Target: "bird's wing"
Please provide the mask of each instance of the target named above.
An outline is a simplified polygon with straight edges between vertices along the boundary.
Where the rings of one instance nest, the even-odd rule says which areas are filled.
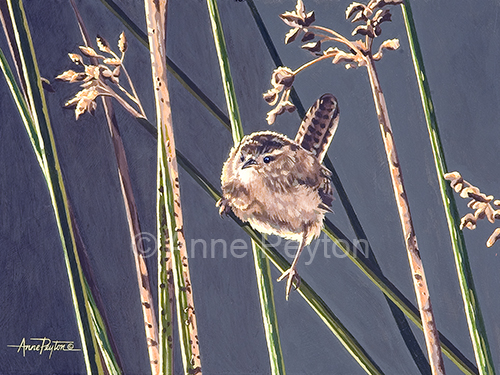
[[[329,212],[333,212],[330,208],[334,199],[330,176],[331,176],[331,172],[327,168],[322,166],[322,173],[323,177],[319,187],[318,192],[322,201],[319,207],[324,210]]]
[[[305,149],[313,153],[321,164],[326,153],[333,138],[339,122],[339,112],[337,99],[331,94],[324,94],[311,106],[304,118],[298,131],[295,141],[301,145]]]

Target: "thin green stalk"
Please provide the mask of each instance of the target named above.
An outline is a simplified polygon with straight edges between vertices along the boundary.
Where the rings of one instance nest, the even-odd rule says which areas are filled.
[[[418,315],[418,310],[388,280],[384,277],[379,277],[379,281],[375,283],[386,295],[393,294],[392,301],[398,301],[397,306],[421,329],[421,324]],[[194,94],[194,92],[202,93],[197,86],[177,67],[178,71],[182,73],[179,77],[176,76],[187,90],[193,94],[212,113],[217,112],[215,116],[226,128],[230,129],[229,120],[215,104],[203,95]],[[443,351],[464,373],[472,375],[477,374],[477,370],[473,364],[445,337],[440,334],[440,339]],[[179,165],[188,172],[193,179],[216,201],[221,197],[217,189],[206,180],[198,170],[178,151],[177,152]],[[358,262],[354,262],[367,276],[371,278],[370,274],[377,275],[376,268],[369,262],[364,257],[360,257]],[[153,137],[157,138],[156,128],[150,123],[138,117],[138,121]],[[117,16],[127,28],[133,28],[137,26],[132,23],[128,23],[125,17]],[[234,218],[241,226],[244,226],[238,219]],[[100,0],[106,3],[111,0]],[[116,14],[117,10],[112,10]],[[120,14],[125,14],[122,10]],[[167,65],[169,61],[167,57]]]
[[[145,254],[138,214],[135,202],[124,145],[121,137],[111,98],[103,96],[101,97],[111,139],[117,163],[119,180],[126,214],[129,233],[134,261],[136,268],[136,274],[138,282],[139,300],[143,314],[146,342],[153,375],[158,367],[159,357],[157,342],[158,342],[158,331],[152,293],[144,255]],[[74,1],[70,0],[72,6],[80,29],[85,46],[93,48],[92,42],[80,13]],[[95,57],[90,57],[91,63],[97,67],[99,60]],[[129,84],[133,87],[129,77]]]
[[[160,366],[160,373],[163,375],[173,375],[173,342],[174,334],[173,330],[174,306],[173,308],[175,294],[172,265],[171,252],[171,248],[169,239],[168,226],[166,220],[167,215],[165,195],[164,193],[166,188],[163,184],[164,180],[162,174],[162,169],[158,167],[157,184],[157,238],[158,260],[158,300],[159,312],[158,319]],[[162,159],[166,158],[166,155],[162,155]],[[157,162],[161,165],[161,159]],[[163,154],[164,149],[160,150]]]
[[[94,324],[95,333],[99,347],[101,350],[101,357],[105,362],[107,372],[111,375],[120,375],[122,364],[116,344],[112,335],[109,323],[106,314],[105,306],[103,301],[93,273],[91,267],[89,257],[79,230],[71,204],[69,207],[71,222],[73,226],[76,245],[85,278],[85,287],[88,297],[89,307],[91,311],[92,320]]]
[[[84,279],[85,283],[85,289],[89,303],[88,304],[92,321],[95,328],[94,331],[100,351],[101,357],[105,364],[106,370],[110,375],[120,375],[122,374],[118,360],[112,349],[113,345],[107,332],[107,326],[100,313],[90,287],[88,284],[86,279]]]
[[[360,249],[354,247],[345,235],[328,220],[326,220],[323,232],[329,236],[349,258],[408,318],[422,331],[422,326],[418,310],[372,263],[364,254]],[[181,152],[177,150],[178,163],[198,184],[214,201],[218,201],[221,197],[220,191],[207,180],[202,174]],[[477,369],[445,336],[440,333],[440,340],[443,352],[464,374],[473,375],[477,374]],[[275,248],[263,241],[260,234],[252,229],[248,224],[244,224],[235,216],[231,214],[231,218],[251,236],[253,240],[258,240],[258,245],[266,247],[265,255],[282,271],[288,269],[290,265]],[[337,320],[335,316],[328,316],[334,313],[327,307],[321,312],[327,315],[319,317],[324,321]],[[147,127],[141,120],[140,122],[152,136],[156,138],[156,133],[154,128],[151,124]],[[311,294],[312,301],[307,300],[308,296],[304,297],[311,306],[321,302],[313,300],[317,297]],[[327,323],[327,325],[336,336],[335,326]]]
[[[164,188],[157,193],[164,195],[165,205],[165,210],[158,213],[166,215],[158,219],[158,224],[166,223],[168,230],[168,241],[172,265],[178,325],[182,359],[185,374],[201,374],[202,370],[192,283],[191,282],[187,249],[184,233],[184,226],[180,192],[180,186],[169,93],[167,81],[166,52],[166,25],[168,1],[144,0],[150,51],[152,75],[155,97],[158,137],[157,143],[159,179],[158,186]],[[167,358],[162,357],[159,366],[164,369]],[[167,263],[160,259],[159,263],[161,267],[167,267]],[[166,276],[160,283],[169,283]],[[165,310],[169,306],[163,305],[158,310]],[[164,354],[167,350],[161,347],[160,352]],[[166,270],[160,276],[168,275]],[[161,202],[161,197],[157,197],[157,202]],[[159,252],[160,257],[165,254]],[[162,344],[168,345],[167,341]]]
[[[217,106],[214,102],[210,100],[184,72],[167,56],[166,61],[167,68],[169,71],[183,86],[189,92],[220,121],[229,127],[229,119]],[[100,0],[123,24],[146,48],[149,48],[149,44],[147,36],[126,14],[113,0]]]
[[[8,5],[6,1],[2,0],[0,3],[0,18],[8,44],[9,48],[16,70],[19,81],[19,87],[22,93],[23,98],[27,101],[26,91],[26,84],[23,77],[22,70],[21,61],[19,53],[19,49],[17,45],[11,18],[10,19]]]
[[[374,284],[378,286],[385,295],[422,331],[423,328],[419,312],[417,308],[384,276],[366,259],[361,250],[357,248],[343,235],[341,231],[337,228],[326,218],[323,232],[329,236],[335,243],[363,272]],[[473,364],[447,339],[439,332],[439,338],[442,350],[448,357],[463,372],[470,375],[477,374],[477,370]]]
[[[438,182],[448,224],[458,278],[470,335],[478,369],[480,374],[488,375],[495,374],[495,371],[487,337],[486,330],[473,280],[473,276],[463,235],[460,229],[460,219],[451,187],[444,178],[444,174],[448,172],[442,145],[428,81],[425,71],[422,54],[419,43],[409,0],[405,0],[401,6],[403,13],[415,71],[427,125],[436,168]]]
[[[222,78],[222,82],[224,90],[231,128],[234,143],[238,144],[244,136],[244,132],[242,126],[233,82],[230,70],[229,61],[221,22],[216,0],[207,0],[207,2],[212,29],[216,49]]]
[[[271,371],[272,375],[285,374],[285,369],[280,340],[279,336],[278,323],[273,295],[273,287],[269,262],[267,258],[263,258],[255,242],[252,239],[252,247],[259,294],[259,298],[270,363]],[[208,9],[211,22],[213,35],[219,63],[226,102],[228,110],[234,144],[237,145],[243,137],[244,133],[242,125],[233,82],[230,70],[229,61],[225,43],[223,31],[216,0],[207,0]]]
[[[40,143],[39,135],[31,116],[30,112],[23,95],[16,81],[12,71],[2,50],[0,48],[0,64],[10,90],[20,115],[33,147],[39,163],[42,168],[43,166],[42,156],[43,152]]]
[[[101,350],[102,357],[107,364],[107,368],[110,374],[121,374],[119,362],[109,334],[108,327],[101,314],[93,295],[92,289],[86,279],[84,286],[86,295],[88,296],[88,305],[90,309],[92,321],[94,325],[94,331],[98,341],[98,345]],[[6,60],[2,50],[0,48],[0,65],[4,73],[19,112],[24,123],[41,168],[45,169],[42,159],[43,152],[39,145],[38,140],[39,135],[34,128],[33,122],[26,103],[22,95],[22,93],[15,80],[11,70]],[[75,233],[75,238],[77,250],[79,250],[79,246],[83,246],[83,244],[79,245],[78,230],[74,221],[74,217],[70,208],[70,215]],[[82,273],[85,274],[85,268],[82,266]],[[43,171],[44,175],[47,172]]]
[[[262,252],[256,242],[253,239],[251,242],[256,274],[262,316],[269,356],[270,358],[271,374],[285,374],[285,368],[278,328],[278,324],[277,315],[274,302],[274,297],[270,266],[268,258],[264,257]]]
[[[365,257],[370,263],[371,269],[383,276],[382,270],[379,265],[371,246],[351,203],[336,171],[330,159],[325,157],[324,164],[332,173],[331,179],[334,185],[336,191],[347,215],[352,228],[358,241],[366,243],[365,253]],[[420,346],[414,334],[411,329],[403,311],[388,297],[384,296],[388,303],[389,307],[408,350],[420,372],[423,375],[431,375],[430,367],[425,355]]]
[[[321,298],[308,284],[303,278],[299,287],[298,292],[311,307],[341,343],[368,374],[382,374],[382,372],[356,340],[343,325],[332,311]],[[247,224],[243,223],[231,212],[230,217],[245,231],[258,246],[259,250],[265,254],[268,259],[272,262],[281,273],[287,270],[291,264],[280,253],[277,249],[263,239],[262,235]],[[200,186],[214,201],[218,201],[221,197],[221,193],[200,173],[193,164],[178,151],[179,164]],[[348,242],[340,240],[340,244]],[[468,374],[474,374],[474,371]]]
[[[374,267],[380,270],[373,252],[363,229],[361,225],[332,163],[327,154],[324,160],[325,165],[332,173],[331,180],[348,217],[349,221],[358,240],[363,240],[368,243],[367,254],[368,258],[372,261]],[[430,374],[430,368],[428,363],[402,311],[391,301],[386,297],[390,308],[400,332],[408,349],[421,373],[426,374]],[[248,6],[269,53],[276,67],[284,66],[282,61],[253,0],[245,0]],[[305,111],[301,101],[293,86],[290,95],[293,103],[297,109],[297,113],[302,120],[305,115]]]
[[[33,127],[36,131],[36,136],[27,129],[32,141],[37,138],[41,149],[41,154],[37,155],[46,180],[54,212],[63,250],[77,324],[79,330],[87,374],[96,374],[104,372],[98,341],[96,337],[96,328],[92,316],[91,302],[89,298],[89,292],[79,259],[74,232],[71,220],[69,204],[62,177],[55,144],[33,45],[22,2],[21,0],[8,0],[8,6],[19,54],[20,64],[26,85],[26,95],[29,102],[25,104],[30,110]],[[40,151],[36,143],[32,142],[36,154]],[[23,106],[18,100],[20,95],[15,94],[17,106]],[[20,112],[26,125],[25,111]]]

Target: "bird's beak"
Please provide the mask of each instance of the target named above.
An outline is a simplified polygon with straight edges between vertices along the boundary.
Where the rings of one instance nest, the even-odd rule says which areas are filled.
[[[255,165],[258,163],[253,159],[251,158],[245,162],[242,167],[242,169],[248,168],[249,167],[253,165]]]

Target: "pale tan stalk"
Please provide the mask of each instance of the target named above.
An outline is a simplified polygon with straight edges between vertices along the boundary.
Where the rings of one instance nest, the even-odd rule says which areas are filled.
[[[378,79],[373,60],[367,59],[367,68],[378,119],[389,166],[391,179],[403,232],[404,240],[407,251],[415,292],[422,321],[423,330],[429,358],[429,361],[433,375],[445,375],[438,332],[436,326],[426,279],[414,229],[406,193],[403,182],[402,172],[393,137],[393,135],[384,96]]]
[[[287,101],[291,86],[296,75],[303,70],[322,60],[333,58],[332,62],[336,64],[347,63],[346,68],[366,66],[388,162],[393,189],[401,223],[415,291],[418,303],[431,369],[433,375],[441,375],[445,373],[442,357],[441,348],[422,262],[418,248],[406,193],[403,182],[402,172],[395,145],[387,108],[374,63],[381,59],[383,49],[392,50],[399,48],[399,41],[395,39],[386,40],[380,44],[378,53],[372,54],[373,41],[381,32],[380,24],[391,19],[391,15],[388,9],[382,9],[386,6],[398,4],[403,0],[394,0],[388,3],[372,0],[366,5],[356,2],[351,3],[346,10],[346,19],[352,18],[352,22],[364,22],[353,30],[353,35],[365,35],[365,41],[351,41],[335,31],[325,27],[309,25],[315,20],[305,10],[302,0],[297,0],[296,10],[280,15],[284,22],[291,26],[293,32],[298,27],[302,27],[305,31],[316,30],[332,35],[332,39],[326,36],[326,40],[336,41],[348,47],[350,51],[343,51],[336,48],[323,49],[319,41],[310,45],[306,44],[302,46],[319,56],[293,71],[286,67],[281,67],[275,70],[272,82],[273,88],[264,94],[264,98],[273,105],[277,102],[273,99],[283,91],[282,98],[277,107],[268,113],[268,121],[273,122],[278,110],[283,114],[283,98]],[[276,82],[278,76],[282,81]],[[323,33],[320,38],[325,38]]]
[[[144,323],[152,375],[160,374],[159,367],[158,334],[158,328],[149,278],[149,274],[147,268],[144,256],[145,252],[143,244],[137,210],[133,194],[127,161],[123,144],[122,139],[117,126],[116,119],[111,103],[111,98],[107,97],[102,97],[103,102],[117,161],[120,184],[125,205],[127,220],[132,247],[140,295],[141,305],[144,319]]]
[[[167,80],[166,34],[167,0],[145,0],[146,19],[151,60],[152,75],[154,88],[156,107],[158,138],[163,144],[166,151],[167,163],[164,167],[167,189],[171,189],[173,204],[173,215],[166,215],[175,222],[169,222],[169,235],[171,255],[174,271],[174,282],[176,286],[176,295],[179,335],[182,343],[188,343],[189,347],[181,351],[183,358],[184,370],[185,374],[201,374],[201,365],[197,326],[194,304],[192,286],[190,278],[187,249],[184,232],[177,158],[176,153],[171,110]],[[188,353],[190,353],[190,358],[187,358]],[[179,268],[183,271],[178,273]]]
[[[110,96],[102,96],[102,100],[117,162],[120,185],[125,206],[130,238],[132,247],[139,289],[141,305],[143,315],[147,345],[151,366],[151,371],[152,375],[159,375],[158,329],[151,289],[149,281],[149,275],[144,256],[144,250],[137,210],[133,193],[129,172],[128,164],[122,139],[118,127]],[[85,45],[91,48],[91,41],[82,19],[73,0],[70,0],[76,15]],[[93,65],[98,65],[97,58],[90,58]],[[114,98],[119,97],[115,93]]]

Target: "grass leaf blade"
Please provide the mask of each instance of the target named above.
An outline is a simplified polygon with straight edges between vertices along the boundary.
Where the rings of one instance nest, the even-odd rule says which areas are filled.
[[[8,0],[8,7],[18,50],[19,61],[26,88],[27,104],[31,111],[32,126],[26,127],[31,140],[38,139],[39,143],[32,143],[39,160],[49,191],[63,250],[77,324],[79,330],[86,368],[88,374],[96,374],[104,372],[97,340],[95,323],[92,318],[91,305],[87,293],[89,292],[80,262],[71,217],[69,203],[65,190],[53,135],[34,49],[22,2],[21,0]],[[26,112],[22,110],[22,118]]]
[[[273,286],[270,271],[269,261],[265,258],[261,258],[261,253],[258,249],[256,243],[252,239],[252,248],[254,259],[254,265],[256,272],[260,304],[271,370],[272,375],[285,374],[285,369],[278,329],[278,324],[273,295]],[[237,103],[236,95],[230,70],[229,61],[223,31],[216,0],[207,0],[207,2],[213,35],[219,63],[226,102],[228,110],[232,136],[235,145],[239,143],[243,137],[244,133]]]
[[[438,126],[422,56],[410,5],[410,1],[406,0],[401,6],[402,8],[416,76],[418,84],[433,153],[437,173],[437,177],[448,225],[463,302],[473,348],[480,375],[495,374],[495,373],[485,327],[476,292],[463,234],[460,228],[460,220],[452,189],[444,178],[444,174],[448,172],[443,149],[439,133]]]
[[[391,290],[395,290],[399,293],[393,294],[390,299],[397,302],[396,304],[405,314],[409,318],[421,329],[421,324],[418,315],[418,310],[385,278],[380,278],[375,284],[388,296],[392,293]],[[443,351],[458,367],[463,373],[472,375],[477,374],[477,370],[473,364],[445,337],[441,333],[440,338]],[[178,160],[179,164],[211,197],[217,201],[221,197],[218,191],[197,169],[193,164],[178,151],[177,152]],[[157,138],[156,128],[150,123],[141,119],[137,119],[142,126],[154,137]],[[377,274],[371,268],[370,264],[361,262],[354,262],[365,274]],[[230,126],[227,117],[224,119],[218,118],[229,130]],[[201,101],[204,106],[208,108],[213,102],[208,103],[197,97]],[[247,228],[239,220],[233,217],[234,220],[239,223],[242,227]],[[185,82],[180,82],[186,87]],[[109,0],[100,0],[104,2]]]
[[[262,316],[269,356],[270,358],[271,374],[285,374],[285,365],[281,347],[281,343],[278,328],[278,323],[274,300],[273,288],[269,261],[264,255],[255,241],[251,241],[256,274]]]
[[[12,94],[20,115],[22,119],[40,165],[43,166],[42,159],[41,160],[42,151],[39,138],[28,107],[22,92],[15,79],[12,71],[2,50],[0,48],[0,64],[10,90]]]
[[[336,241],[337,245],[370,280],[420,329],[422,328],[418,310],[385,276],[381,275],[365,257],[357,256],[363,252],[355,248],[345,235],[329,221],[327,220],[323,230],[332,240]],[[231,214],[230,216],[253,240],[258,241],[259,246],[266,248],[265,254],[278,269],[282,271],[286,270],[290,265],[277,250],[268,244],[262,241],[262,236],[248,225],[243,223],[235,216]],[[214,201],[218,201],[221,197],[220,191],[206,179],[203,175],[181,152],[177,150],[178,163],[198,184]],[[440,333],[440,340],[443,352],[464,374],[471,375],[475,375],[478,373],[476,367],[444,336]],[[324,322],[337,319],[335,317],[321,317]],[[326,305],[326,309],[321,309],[322,313],[329,315],[331,311]],[[318,301],[307,301],[312,307],[312,304],[322,304]],[[140,124],[144,126],[148,130],[153,127],[151,124],[146,127],[141,120]],[[327,323],[327,325],[333,332],[334,326]],[[311,294],[311,298],[316,298],[314,294]],[[305,296],[306,300],[310,296]]]

